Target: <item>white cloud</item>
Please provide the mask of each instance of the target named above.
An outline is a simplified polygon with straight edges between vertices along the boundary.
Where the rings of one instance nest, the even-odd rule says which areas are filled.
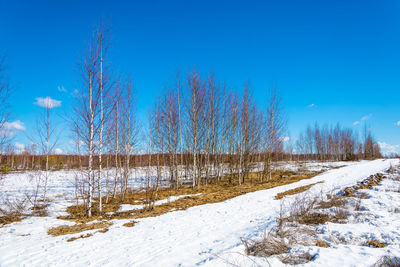
[[[378,142],[378,146],[379,145],[381,149],[381,153],[384,155],[388,155],[393,153],[398,154],[400,154],[400,145],[391,145],[385,142]]]
[[[395,124],[395,125],[400,126],[400,121],[397,121]]]
[[[40,97],[36,98],[36,102],[33,103],[41,107],[48,108],[53,108],[61,106],[61,101],[56,100],[51,98],[51,97],[48,96],[45,98]]]
[[[17,154],[23,154],[25,151],[25,145],[21,143],[16,142],[14,145],[15,149],[14,152]]]
[[[13,122],[5,122],[3,125],[4,129],[9,130],[14,130],[25,131],[26,129],[24,123],[23,123],[19,120],[17,120]]]
[[[62,154],[63,152],[63,150],[59,148],[55,148],[57,149],[54,149],[54,153],[57,154]]]
[[[369,120],[372,116],[372,114],[370,114],[363,116],[360,120],[353,122],[354,127],[356,125],[358,125],[363,121]]]
[[[17,134],[17,131],[25,131],[26,129],[24,123],[20,122],[22,121],[16,120],[18,121],[10,122],[4,122],[2,126],[0,126],[0,137],[6,137],[4,138],[11,137]]]
[[[58,86],[57,89],[59,92],[67,92],[67,90],[63,87],[65,86]]]
[[[370,115],[366,115],[361,118],[361,121],[369,120],[372,116],[372,114],[368,114]]]
[[[282,137],[281,136],[280,141],[287,142],[291,139],[290,138],[289,136],[284,136],[286,137]]]
[[[311,103],[313,104],[311,104],[306,107],[310,108],[315,107],[315,104]]]
[[[15,146],[18,150],[24,150],[25,149],[25,145],[17,142],[16,141]]]

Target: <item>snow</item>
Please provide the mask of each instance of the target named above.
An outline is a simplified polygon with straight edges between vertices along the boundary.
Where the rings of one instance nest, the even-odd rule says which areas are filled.
[[[48,210],[51,215],[58,216],[65,215],[65,208],[76,202],[76,194],[80,194],[76,189],[76,185],[80,183],[82,178],[85,174],[74,170],[63,170],[59,171],[53,171],[49,172],[47,193],[47,197],[52,201]],[[25,199],[29,199],[33,200],[35,194],[37,181],[41,180],[40,184],[39,199],[42,195],[44,182],[44,172],[36,171],[28,171],[23,173],[12,173],[5,176],[0,180],[0,205],[9,201],[20,201]],[[356,162],[320,162],[310,161],[299,164],[295,162],[278,162],[274,164],[276,168],[294,171],[300,169],[310,171],[317,171],[326,170],[333,167],[346,166],[356,164]],[[146,177],[150,175],[156,180],[156,168],[149,170],[145,167],[131,169],[131,174],[128,180],[128,187],[135,189],[143,189],[146,185]],[[110,186],[116,169],[105,169],[103,172],[103,177],[108,177],[108,181]],[[165,166],[162,170],[162,181],[161,186],[167,186],[169,181],[168,170]],[[180,170],[181,176],[184,172],[184,167],[180,165]],[[32,203],[27,203],[27,211],[32,205]],[[102,188],[106,188],[107,185],[105,181]],[[223,172],[228,172],[227,166]],[[261,164],[255,167],[260,168]]]
[[[63,266],[71,265],[76,266],[183,266],[205,265],[210,266],[225,266],[224,258],[247,266],[254,264],[251,260],[240,255],[245,252],[240,237],[251,238],[259,236],[272,227],[279,212],[280,201],[274,199],[275,194],[298,187],[322,181],[324,182],[313,186],[305,193],[310,194],[328,193],[335,189],[353,185],[371,175],[385,170],[392,165],[400,164],[398,159],[387,160],[382,159],[371,161],[355,162],[341,168],[330,170],[313,178],[287,185],[246,194],[223,202],[196,206],[183,211],[170,212],[159,216],[140,219],[132,228],[122,226],[129,220],[113,220],[108,232],[95,234],[91,237],[70,242],[65,241],[73,235],[53,237],[46,234],[48,228],[70,223],[53,217],[32,217],[0,228],[0,266],[48,266],[52,265]],[[376,187],[376,192],[369,191],[372,197],[363,201],[363,205],[372,216],[370,221],[351,224],[336,225],[329,223],[323,226],[326,233],[336,232],[339,237],[354,236],[358,238],[370,233],[379,238],[390,238],[396,245],[383,249],[375,249],[353,245],[339,245],[329,248],[310,247],[312,251],[317,254],[316,258],[306,266],[324,265],[329,266],[368,266],[390,250],[394,253],[399,250],[400,215],[390,212],[399,201],[399,193],[387,190],[399,185],[393,181],[385,180],[381,185]],[[61,185],[67,181],[66,176],[53,178],[60,180],[60,188],[52,187],[51,196],[65,192]],[[281,266],[280,260],[273,258],[268,260],[272,266]],[[13,184],[6,180],[4,185],[10,193]],[[265,259],[254,259],[264,265],[268,265]],[[285,197],[285,202],[291,202],[295,197]],[[73,195],[73,191],[66,194]],[[345,165],[339,162],[338,166]]]

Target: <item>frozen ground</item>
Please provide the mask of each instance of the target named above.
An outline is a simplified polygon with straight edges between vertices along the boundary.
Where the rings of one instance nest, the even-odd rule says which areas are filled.
[[[48,182],[48,189],[47,196],[52,202],[50,209],[51,212],[62,214],[66,206],[71,205],[76,198],[76,185],[80,183],[80,180],[84,174],[73,170],[53,171],[49,173]],[[35,194],[38,179],[40,179],[40,185],[43,186],[44,182],[44,174],[37,171],[29,171],[22,173],[14,173],[4,176],[0,181],[0,205],[8,200],[33,198]],[[289,170],[305,169],[312,171],[326,170],[333,167],[344,166],[355,164],[357,162],[306,162],[299,164],[292,162],[279,162],[275,164],[275,168]],[[148,169],[144,167],[140,168],[131,169],[131,175],[128,181],[128,187],[138,189],[145,187],[146,177],[149,175]],[[104,170],[103,177],[107,177],[111,188],[115,171],[114,169]],[[163,167],[163,181],[167,180],[167,169]],[[157,172],[154,168],[150,173],[154,178]],[[102,188],[106,188],[106,183],[105,181]],[[183,168],[181,168],[181,175],[184,173]],[[38,191],[41,193],[42,189]]]
[[[233,259],[236,252],[243,253],[244,249],[240,237],[252,238],[259,236],[266,230],[272,227],[279,212],[280,201],[273,199],[276,194],[290,189],[320,181],[325,183],[314,185],[307,194],[317,194],[330,192],[335,188],[350,186],[372,174],[383,171],[393,165],[399,164],[399,160],[376,160],[352,163],[345,167],[328,171],[311,179],[279,187],[247,194],[219,203],[196,206],[183,211],[170,212],[161,216],[141,219],[132,227],[121,226],[128,220],[115,220],[107,233],[95,233],[92,237],[69,242],[65,240],[83,233],[55,237],[47,235],[48,228],[69,223],[55,218],[57,212],[61,212],[69,203],[61,200],[67,197],[73,198],[74,188],[68,187],[68,182],[74,182],[74,175],[66,172],[52,172],[50,195],[59,206],[53,208],[54,212],[50,217],[32,217],[0,228],[0,266],[84,266],[88,265],[95,266],[192,266],[196,265],[225,266],[224,259]],[[372,216],[369,220],[339,226],[328,223],[323,226],[326,232],[336,233],[345,237],[353,235],[359,238],[367,234],[374,235],[378,238],[390,239],[394,245],[381,249],[370,248],[353,245],[339,245],[329,248],[313,247],[309,249],[318,256],[308,265],[341,266],[368,266],[389,250],[393,252],[399,251],[400,214],[393,212],[395,207],[400,201],[399,193],[387,190],[400,185],[395,180],[385,180],[371,195],[363,204]],[[11,195],[19,195],[21,190],[29,190],[29,182],[24,183],[25,175],[14,174],[6,177],[1,190]],[[246,266],[254,264],[252,260],[240,258],[241,263]],[[272,266],[283,265],[276,259],[270,259]],[[131,185],[136,179],[141,179],[139,175],[132,178]],[[320,163],[309,163],[313,165],[323,167]],[[261,261],[261,265],[267,265],[266,261]],[[343,163],[333,163],[342,167]],[[290,197],[284,201],[291,201]]]

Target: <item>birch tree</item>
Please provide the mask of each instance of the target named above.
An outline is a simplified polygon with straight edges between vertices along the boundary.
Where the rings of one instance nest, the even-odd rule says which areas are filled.
[[[59,102],[49,97],[44,98],[38,98],[36,103],[43,108],[36,122],[36,130],[39,141],[41,152],[45,157],[45,172],[43,192],[43,201],[46,201],[47,193],[47,187],[49,175],[49,159],[50,155],[53,151],[57,143],[58,138],[56,135],[56,128],[53,120],[52,113],[52,109],[59,106]]]
[[[88,166],[86,174],[88,187],[87,188],[87,208],[86,212],[88,217],[92,216],[93,196],[95,188],[94,162],[95,150],[95,139],[98,128],[96,121],[98,117],[99,101],[100,95],[98,91],[97,80],[98,62],[97,49],[93,41],[88,47],[85,54],[79,63],[81,75],[81,81],[82,85],[75,96],[75,102],[73,106],[75,131],[77,131],[77,137],[84,142],[88,156]]]
[[[99,208],[99,212],[102,213],[102,164],[103,142],[104,116],[104,101],[105,89],[106,80],[104,76],[103,63],[107,53],[108,43],[107,34],[104,25],[101,25],[96,31],[95,39],[96,43],[96,52],[97,58],[96,62],[99,64],[98,83],[99,89],[98,87],[100,102],[100,127],[99,132],[98,155],[99,166],[98,173],[98,182],[97,180],[98,188]]]
[[[4,67],[5,57],[0,57],[0,152],[4,152],[4,148],[12,134],[6,126],[7,121],[10,117],[10,113],[9,99],[11,93],[11,89],[9,83],[9,79],[5,72],[5,65]]]
[[[204,110],[204,100],[205,96],[204,91],[204,86],[197,71],[193,70],[188,76],[188,89],[189,99],[187,102],[188,126],[188,134],[191,140],[191,152],[193,157],[192,180],[192,187],[194,188],[196,185],[200,187],[201,176],[200,169],[200,147],[202,135],[203,118],[202,114]]]
[[[133,91],[133,87],[131,79],[127,78],[124,82],[124,86],[122,94],[121,105],[122,110],[121,111],[121,135],[122,149],[124,156],[123,181],[122,199],[123,200],[128,188],[128,180],[130,176],[130,171],[131,155],[136,145],[137,141],[138,130],[135,117],[135,113]]]
[[[267,156],[266,169],[267,180],[272,180],[272,160],[274,149],[281,140],[282,135],[284,130],[285,122],[283,115],[283,110],[281,102],[281,98],[278,93],[277,89],[273,88],[270,91],[266,114],[267,125],[266,140],[266,152]]]

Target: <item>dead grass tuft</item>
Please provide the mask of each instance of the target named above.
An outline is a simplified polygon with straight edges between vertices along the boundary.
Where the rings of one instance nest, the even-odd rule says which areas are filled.
[[[365,192],[361,192],[361,193],[353,195],[353,197],[355,197],[361,199],[367,199],[368,197],[368,196]]]
[[[67,239],[67,242],[71,242],[76,240],[79,239],[87,238],[93,236],[93,235],[92,233],[88,233],[88,234],[77,236],[79,237],[74,237]]]
[[[27,200],[25,199],[19,200],[21,199],[16,199],[12,200],[8,199],[3,200],[3,205],[4,206],[0,207],[0,226],[20,221],[27,216],[25,213],[27,204]]]
[[[304,253],[294,254],[290,254],[285,256],[281,256],[279,257],[282,263],[290,265],[294,265],[305,264],[313,260],[314,256],[307,252],[302,252]]]
[[[350,187],[348,187],[343,190],[343,195],[347,197],[353,197],[356,192],[357,191],[361,189],[370,189],[374,186],[377,186],[382,180],[386,178],[386,176],[381,173],[377,173],[377,174],[371,176],[358,183],[357,185]]]
[[[251,256],[266,257],[287,253],[289,248],[289,245],[285,243],[282,239],[277,237],[270,233],[265,235],[263,239],[259,240],[246,239],[242,239],[242,241],[245,246],[245,250],[246,254]]]
[[[124,224],[123,225],[123,226],[128,227],[132,227],[138,222],[134,221],[129,221],[131,222],[128,222]]]
[[[315,183],[304,186],[299,187],[282,192],[277,194],[275,197],[276,200],[282,199],[285,196],[289,195],[293,195],[301,193],[307,190],[316,184],[321,183],[323,183],[323,181],[322,181]]]
[[[89,224],[85,223],[82,223],[69,226],[60,226],[48,229],[48,234],[51,235],[56,236],[65,235],[77,233],[89,230],[101,229],[101,227],[105,233],[104,229],[107,229],[111,224],[110,222],[106,222],[102,221],[104,222],[98,222]]]
[[[330,246],[326,241],[319,239],[317,239],[315,243],[315,246],[326,248],[330,247]]]
[[[47,209],[47,205],[43,204],[44,205],[37,205],[32,208],[33,212],[32,214],[33,216],[44,217],[48,216],[47,210],[45,209]]]
[[[377,240],[369,239],[371,240],[367,240],[365,244],[363,245],[375,248],[383,248],[387,246],[387,244],[376,241]]]
[[[1,216],[0,217],[0,225],[4,225],[9,224],[15,222],[21,221],[24,217],[22,214],[8,213],[9,214],[4,214]]]
[[[345,201],[338,197],[332,197],[324,202],[317,197],[313,198],[306,197],[308,196],[303,196],[303,197],[296,199],[289,208],[289,216],[278,219],[289,222],[296,222],[300,224],[309,225],[316,225],[323,224],[327,222],[340,223],[345,223],[348,216],[348,213],[344,209]],[[334,208],[328,212],[323,212],[317,210],[321,209],[326,209],[329,208]]]
[[[331,196],[326,199],[328,200],[321,200],[317,202],[315,208],[318,209],[329,209],[335,207],[343,207],[346,203],[346,202],[343,196]]]

